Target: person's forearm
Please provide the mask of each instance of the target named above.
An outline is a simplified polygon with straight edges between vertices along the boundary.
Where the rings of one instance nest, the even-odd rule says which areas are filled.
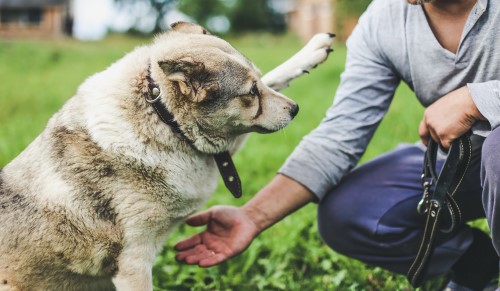
[[[255,197],[245,204],[242,208],[247,215],[255,224],[260,231],[264,230],[280,220],[284,217],[308,203],[315,200],[315,196],[306,188],[299,183],[292,179],[283,175],[278,174],[274,179],[257,193]]]

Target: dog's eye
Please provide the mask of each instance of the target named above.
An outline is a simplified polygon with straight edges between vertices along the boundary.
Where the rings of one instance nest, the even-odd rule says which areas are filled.
[[[251,95],[255,97],[258,97],[259,95],[259,93],[256,82],[254,82],[249,93]]]

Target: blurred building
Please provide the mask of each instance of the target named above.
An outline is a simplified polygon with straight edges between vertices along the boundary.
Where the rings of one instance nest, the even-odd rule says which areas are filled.
[[[305,42],[311,38],[315,34],[321,32],[331,32],[337,34],[337,40],[345,41],[355,27],[357,23],[360,12],[350,13],[345,14],[345,9],[340,9],[340,0],[269,0],[273,4],[273,8],[285,14],[288,28],[291,31],[295,33]],[[349,1],[356,1],[354,0],[345,0],[343,5],[348,5]],[[358,0],[356,4],[358,6],[365,1]]]
[[[73,0],[0,0],[0,37],[11,38],[25,37],[48,38],[60,37],[64,35],[71,35],[72,31],[73,15]]]
[[[335,0],[290,0],[291,7],[294,7],[287,12],[287,21],[289,29],[294,32],[304,41],[308,40],[315,34],[319,32],[334,32],[334,4]]]

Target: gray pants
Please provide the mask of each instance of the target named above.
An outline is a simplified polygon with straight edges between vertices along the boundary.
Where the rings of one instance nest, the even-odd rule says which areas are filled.
[[[422,195],[421,177],[424,152],[418,146],[408,145],[394,150],[356,168],[341,181],[319,204],[318,213],[319,231],[325,242],[334,250],[367,263],[387,269],[400,274],[406,274],[418,249],[422,233],[424,217],[417,213],[416,207]],[[478,218],[486,217],[490,226],[495,250],[500,253],[500,153],[497,148],[500,143],[500,129],[496,129],[485,140],[482,149],[475,158],[475,163],[469,171],[461,191],[466,191],[468,199],[465,216],[468,221]],[[436,248],[427,272],[428,277],[442,274],[450,270],[469,248],[473,241],[473,231],[467,225],[463,225],[451,234],[440,233],[437,239]],[[490,244],[491,254],[495,254]],[[498,200],[499,206],[495,207]]]

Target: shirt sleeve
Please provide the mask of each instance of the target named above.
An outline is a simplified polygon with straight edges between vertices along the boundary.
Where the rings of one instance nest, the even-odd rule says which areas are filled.
[[[478,109],[481,113],[488,121],[490,125],[492,130],[496,128],[500,125],[500,81],[495,80],[482,83],[471,83],[467,84],[470,93],[472,98]]]
[[[328,191],[338,183],[342,177],[356,165],[364,152],[376,129],[388,109],[400,80],[388,60],[380,53],[377,32],[385,28],[371,20],[369,9],[360,19],[358,24],[346,43],[348,51],[345,70],[341,76],[341,82],[337,90],[333,104],[328,110],[326,116],[315,130],[306,136],[302,140],[280,169],[279,173],[294,179],[314,193],[318,200],[322,199]]]

